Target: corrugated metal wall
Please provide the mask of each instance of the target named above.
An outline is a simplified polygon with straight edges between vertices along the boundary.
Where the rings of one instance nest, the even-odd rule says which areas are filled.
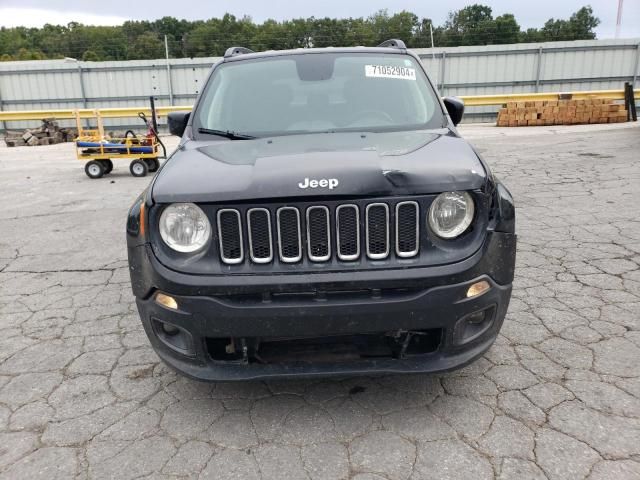
[[[621,89],[624,82],[629,81],[638,89],[640,54],[640,39],[605,40],[440,48],[415,50],[443,95],[481,95],[503,93]],[[158,105],[187,105],[193,102],[216,58],[169,59],[169,70],[165,59],[113,62],[80,62],[72,59],[45,61],[0,62],[0,110],[21,110],[67,108],[98,108],[146,105],[150,95],[156,96]],[[468,110],[465,121],[491,121],[496,107],[479,107]],[[133,119],[112,119],[104,122],[111,126],[136,125]],[[25,122],[13,122],[7,128],[21,128],[30,125]]]
[[[634,82],[634,88],[639,88],[640,39],[582,41],[442,48],[416,50],[432,79],[438,86],[442,95],[487,95],[505,93],[561,92],[616,89],[622,89],[624,82]],[[478,107],[468,109],[465,121],[494,121],[497,107]]]
[[[219,58],[196,58],[192,59],[169,59],[169,70],[165,60],[149,60],[98,62],[83,62],[71,60],[55,60],[12,62],[0,62],[0,110],[34,110],[64,108],[101,108],[149,105],[149,96],[154,95],[157,105],[189,105],[193,103],[211,67]],[[105,119],[105,125],[113,127],[142,126],[141,122],[131,118],[119,119]],[[6,129],[17,129],[35,125],[34,122],[7,122]],[[73,121],[62,121],[63,125],[74,125]]]

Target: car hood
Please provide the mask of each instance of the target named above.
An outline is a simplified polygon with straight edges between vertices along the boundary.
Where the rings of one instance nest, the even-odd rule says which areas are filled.
[[[161,203],[178,202],[219,202],[317,196],[376,196],[426,194],[452,190],[470,190],[484,186],[487,174],[477,155],[467,142],[453,134],[450,130],[374,133],[333,133],[294,135],[248,140],[225,140],[211,142],[189,141],[181,145],[162,168],[155,179],[152,192],[154,201]],[[306,184],[314,185],[313,179],[319,183],[316,187],[300,188]]]

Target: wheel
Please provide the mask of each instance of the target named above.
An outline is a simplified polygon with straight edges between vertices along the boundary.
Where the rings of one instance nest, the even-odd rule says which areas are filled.
[[[102,160],[100,161],[104,166],[104,174],[110,174],[113,169],[113,162],[110,160]]]
[[[160,166],[159,161],[157,158],[148,158],[150,159],[145,159],[146,164],[147,162],[149,172],[156,172]]]
[[[135,177],[142,177],[146,176],[149,170],[147,163],[144,160],[138,159],[130,162],[130,170],[131,174]]]
[[[99,161],[90,161],[86,163],[85,168],[85,172],[87,176],[93,179],[101,178],[105,172],[105,168],[103,164]]]

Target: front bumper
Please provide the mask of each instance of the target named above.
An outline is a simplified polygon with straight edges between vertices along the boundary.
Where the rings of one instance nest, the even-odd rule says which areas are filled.
[[[248,276],[206,276],[185,275],[169,270],[158,262],[148,245],[130,247],[129,252],[132,281],[142,322],[154,349],[166,363],[183,374],[202,380],[236,380],[277,377],[319,376],[403,372],[438,372],[462,367],[483,354],[493,343],[502,325],[509,303],[515,258],[516,237],[512,234],[489,232],[484,247],[471,257],[455,264],[433,267],[371,271]],[[401,334],[407,332],[427,332],[438,337],[435,348],[426,353],[368,357],[348,360],[314,361],[247,362],[245,357],[224,362],[211,353],[211,339],[256,339],[328,337],[347,337],[364,334]],[[168,341],[161,323],[176,327],[185,340],[177,348]],[[179,310],[171,310],[155,302],[155,291],[165,292],[176,299]],[[466,299],[466,292],[470,285],[484,279],[492,287],[482,295]],[[481,311],[486,311],[482,325],[467,327],[469,315]]]

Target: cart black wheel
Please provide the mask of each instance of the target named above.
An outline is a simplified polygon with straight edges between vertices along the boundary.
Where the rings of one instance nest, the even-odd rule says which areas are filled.
[[[160,163],[159,165],[159,160],[156,158],[148,158],[150,159],[145,159],[145,163],[146,162],[148,166],[149,172],[155,172],[159,169]]]
[[[95,161],[90,161],[85,164],[85,172],[87,176],[93,179],[101,178],[105,172],[105,166],[99,161],[93,160]]]
[[[101,164],[102,162],[104,166],[104,174],[110,174],[113,169],[113,163],[112,161],[107,159],[108,160],[101,160]]]
[[[131,174],[135,177],[142,177],[146,176],[149,170],[148,166],[145,161],[141,159],[137,159],[130,163],[130,170]]]

